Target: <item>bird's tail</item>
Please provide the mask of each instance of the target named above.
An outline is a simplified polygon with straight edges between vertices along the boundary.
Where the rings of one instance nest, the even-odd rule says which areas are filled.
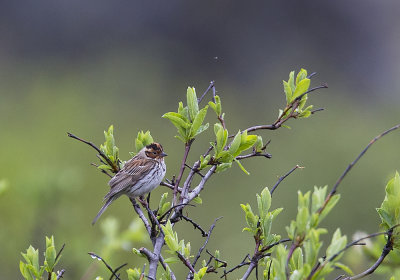
[[[92,222],[92,224],[93,226],[100,217],[103,213],[108,207],[116,198],[117,197],[113,196],[109,198],[108,199],[101,208],[100,210]]]

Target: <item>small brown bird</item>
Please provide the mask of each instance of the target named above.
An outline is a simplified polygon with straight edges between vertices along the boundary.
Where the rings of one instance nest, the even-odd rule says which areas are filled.
[[[94,224],[111,203],[119,197],[124,194],[131,198],[141,196],[150,192],[160,184],[166,173],[166,166],[163,158],[168,155],[163,152],[163,147],[157,143],[153,143],[140,150],[138,154],[128,161],[126,163],[122,169],[109,181],[110,190],[103,199],[106,201],[91,224],[94,225]]]

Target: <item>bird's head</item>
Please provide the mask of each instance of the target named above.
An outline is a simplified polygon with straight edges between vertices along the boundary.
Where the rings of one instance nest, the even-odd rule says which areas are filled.
[[[168,154],[164,153],[162,145],[158,143],[151,143],[143,148],[146,156],[153,159],[161,159],[167,155]]]

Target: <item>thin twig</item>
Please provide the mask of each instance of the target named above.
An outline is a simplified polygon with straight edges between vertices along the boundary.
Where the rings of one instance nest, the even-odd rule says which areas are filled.
[[[175,183],[173,195],[173,205],[176,205],[177,203],[177,198],[178,188],[184,172],[186,162],[191,146],[192,143],[194,139],[192,139],[190,140],[185,145],[185,150],[179,174],[177,179]]]
[[[187,204],[181,203],[183,204],[178,204],[174,206],[173,206],[164,213],[159,219],[159,221],[161,221],[170,213],[171,213],[172,210],[178,207],[185,206],[189,206],[196,207],[195,205],[191,204]],[[175,222],[174,223],[178,221],[181,215],[178,216],[174,218],[176,219],[171,220],[171,222]]]
[[[62,269],[59,271],[58,272],[56,280],[58,280],[62,278],[63,278],[64,272],[65,274],[65,269]]]
[[[207,89],[206,90],[198,100],[198,103],[202,103],[201,102],[205,96],[210,90],[212,88],[214,88],[214,83],[216,82],[212,81],[211,81]]]
[[[250,265],[251,261],[250,261],[245,262],[246,259],[249,259],[250,260],[250,258],[249,254],[247,254],[240,264],[237,265],[231,269],[227,271],[224,271],[224,274],[219,278],[222,278],[226,276],[228,274],[241,267],[246,265]]]
[[[196,273],[195,269],[194,269],[189,260],[184,257],[179,251],[175,252],[177,253],[178,257],[186,267],[190,268],[189,269],[192,273]]]
[[[91,252],[87,253],[93,258],[97,259],[98,260],[102,261],[107,268],[112,274],[112,276],[117,277],[115,278],[120,280],[119,276],[118,276],[108,263],[102,258],[96,254]]]
[[[275,190],[282,181],[297,169],[300,168],[300,169],[305,168],[298,165],[296,165],[296,166],[292,168],[289,172],[279,178],[278,180],[272,188],[270,192],[271,194],[272,195]]]
[[[55,261],[56,263],[57,261],[61,255],[61,254],[65,247],[65,243],[64,243],[59,251],[56,256]]]
[[[227,262],[218,258],[217,258],[206,249],[206,253],[210,255],[212,259],[214,259],[218,262],[222,263],[223,265],[220,267],[225,267],[227,266]]]
[[[198,169],[194,169],[194,168],[187,164],[185,164],[185,166],[192,170],[196,173],[201,177],[205,177],[204,176]]]
[[[357,157],[354,161],[349,164],[343,173],[338,179],[330,192],[327,197],[324,203],[317,212],[320,213],[323,211],[333,195],[336,193],[338,187],[344,178],[352,168],[358,161],[367,151],[375,142],[384,136],[400,127],[400,124],[397,124],[397,125],[385,131],[377,136],[371,140],[368,144]]]
[[[194,228],[199,230],[201,232],[202,236],[202,237],[206,237],[208,236],[206,232],[201,228],[201,226],[188,217],[187,217],[183,215],[179,216],[184,220],[192,224]]]
[[[290,259],[292,256],[295,250],[299,247],[299,243],[297,242],[293,242],[290,248],[288,255],[286,259],[285,270],[286,275],[286,279],[289,280],[290,274],[289,265]]]
[[[119,170],[119,166],[114,165],[112,161],[95,145],[91,142],[87,141],[76,136],[71,133],[67,132],[67,135],[72,138],[82,142],[90,146],[97,151],[100,156],[105,160],[110,167],[112,167],[114,173],[117,173]]]
[[[261,156],[270,159],[268,158],[272,158],[272,155],[268,153],[254,152],[253,153],[239,156],[236,157],[237,160],[240,160],[253,157],[257,157]]]
[[[207,236],[206,240],[203,245],[199,250],[193,262],[193,266],[194,268],[196,264],[201,255],[202,252],[208,243],[212,232],[215,227],[217,221],[223,217],[218,217],[220,218],[215,219],[213,224],[211,226],[207,234]]]
[[[283,239],[276,242],[267,246],[263,247],[260,251],[260,253],[263,253],[271,249],[277,245],[279,245],[279,244],[291,241],[291,239],[287,238],[288,239]]]
[[[106,170],[102,169],[99,168],[99,165],[95,164],[96,163],[91,163],[91,165],[96,167],[98,170],[111,178],[113,177],[113,176],[109,174]]]
[[[317,109],[313,110],[312,109],[311,114],[317,113],[317,112],[325,110],[324,108],[319,108]]]

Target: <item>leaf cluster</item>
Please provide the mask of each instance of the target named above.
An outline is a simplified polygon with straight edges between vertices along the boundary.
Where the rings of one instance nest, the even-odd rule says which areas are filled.
[[[60,258],[60,256],[57,257],[57,253],[55,247],[54,238],[52,235],[50,238],[46,236],[46,248],[44,256],[44,261],[43,265],[39,265],[39,251],[37,248],[36,250],[31,246],[27,249],[26,253],[21,253],[24,261],[20,261],[20,271],[23,277],[28,280],[44,279],[44,275],[45,271],[50,275],[46,278],[53,280],[57,280],[57,274],[53,271]]]
[[[381,207],[376,209],[382,221],[381,226],[384,230],[388,230],[393,227],[395,227],[393,231],[392,237],[393,247],[400,250],[400,229],[398,226],[400,223],[400,177],[398,172],[396,172],[394,177],[387,183],[385,190],[386,193],[384,201],[382,203]]]
[[[172,124],[176,127],[178,131],[178,135],[176,137],[186,144],[193,140],[196,136],[204,131],[208,128],[209,124],[203,124],[208,108],[208,105],[201,109],[200,110],[197,97],[196,92],[194,87],[188,87],[187,92],[187,106],[184,107],[182,102],[179,101],[178,112],[171,112],[165,113],[162,117],[170,120]]]

